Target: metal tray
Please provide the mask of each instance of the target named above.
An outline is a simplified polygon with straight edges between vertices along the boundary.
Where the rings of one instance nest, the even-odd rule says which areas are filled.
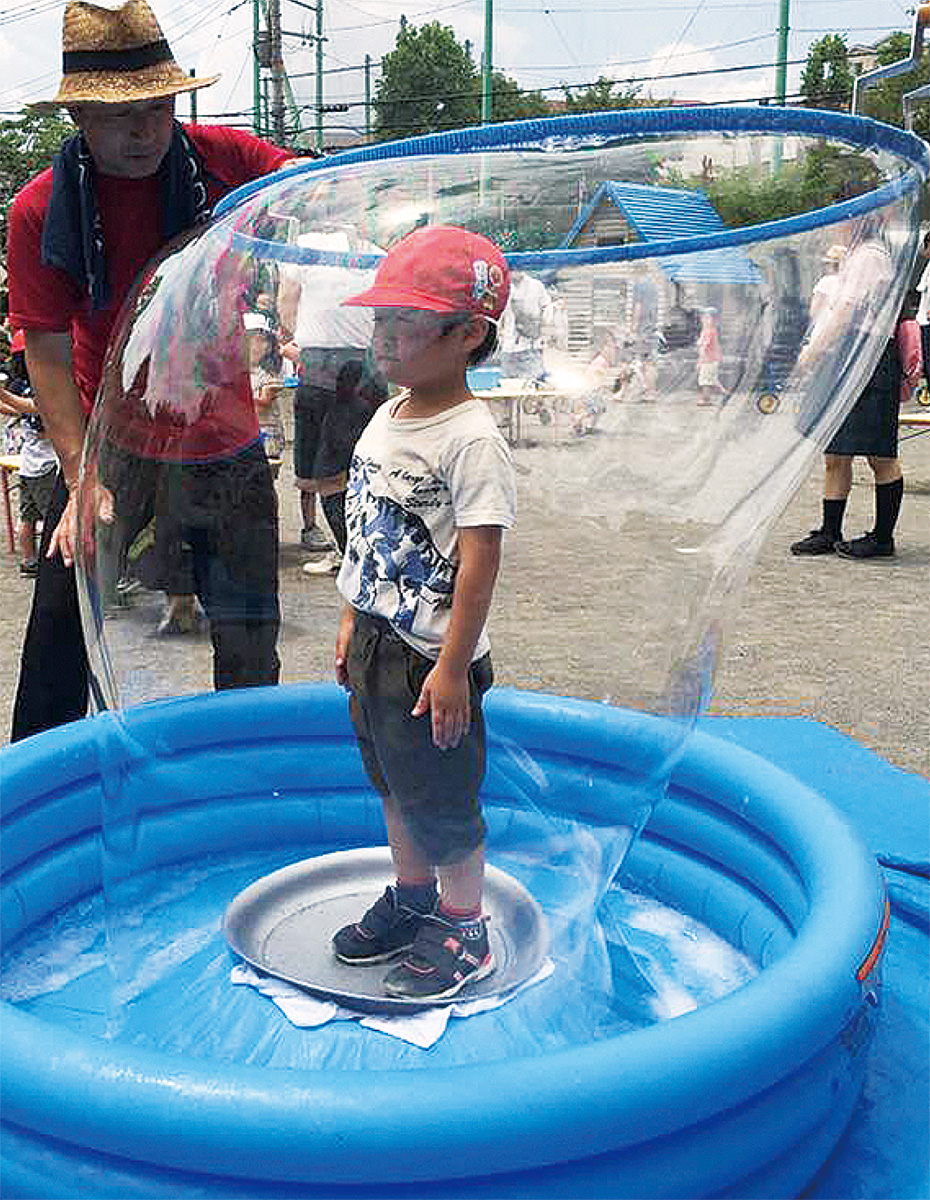
[[[359,917],[395,879],[388,848],[380,847],[336,852],[292,864],[255,881],[235,897],[226,910],[223,930],[232,949],[256,969],[294,984],[313,994],[365,1013],[411,1013],[439,1004],[501,996],[528,980],[538,970],[548,952],[548,929],[540,906],[520,883],[502,871],[490,866],[486,870],[484,905],[489,920],[489,936],[497,970],[449,1000],[427,1002],[385,996],[380,985],[391,963],[367,967],[342,965],[334,956],[330,942],[334,931]]]

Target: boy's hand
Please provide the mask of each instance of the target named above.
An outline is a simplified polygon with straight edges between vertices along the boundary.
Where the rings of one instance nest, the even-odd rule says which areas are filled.
[[[452,749],[458,746],[470,727],[470,697],[468,673],[451,672],[441,662],[437,662],[426,678],[411,715],[417,717],[430,713],[433,743],[440,749]]]
[[[346,606],[342,614],[337,634],[334,665],[336,682],[344,688],[348,688],[348,679],[346,667],[348,648],[354,627],[355,614],[351,607]]]

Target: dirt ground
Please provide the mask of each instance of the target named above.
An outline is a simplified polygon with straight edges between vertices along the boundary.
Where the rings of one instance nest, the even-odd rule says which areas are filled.
[[[902,769],[930,776],[930,519],[930,432],[915,435],[904,429],[900,446],[907,486],[897,533],[898,553],[894,559],[853,562],[834,556],[806,560],[789,555],[789,544],[819,523],[821,475],[819,461],[768,533],[736,607],[725,624],[710,712],[732,715],[810,717],[836,727]],[[619,649],[617,633],[619,605],[612,602],[610,579],[601,579],[588,604],[568,583],[564,570],[572,523],[564,521],[547,526],[544,521],[507,546],[492,631],[499,683],[600,699],[609,694],[624,699],[626,683],[613,687],[624,666],[632,682],[652,651],[644,642],[631,655]],[[309,556],[299,547],[297,495],[285,468],[279,481],[282,524],[281,581],[285,678],[329,679],[333,636],[340,602],[331,576],[307,577],[299,569]],[[154,638],[159,599],[151,594],[113,624],[113,644],[131,647],[138,660],[131,674],[144,696],[146,681],[163,671],[174,671],[192,687],[209,673],[209,643],[205,635],[167,639]],[[32,582],[19,576],[16,558],[6,550],[5,532],[0,551],[0,738],[6,741]],[[857,460],[854,489],[847,509],[846,536],[853,536],[872,525],[871,472]]]

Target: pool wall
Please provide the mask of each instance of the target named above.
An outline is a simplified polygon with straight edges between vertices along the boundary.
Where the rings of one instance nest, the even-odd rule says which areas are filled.
[[[858,1098],[878,1005],[876,944],[887,911],[877,866],[843,818],[815,792],[753,754],[705,734],[695,734],[675,772],[669,794],[625,863],[623,881],[698,918],[765,968],[753,982],[703,1009],[642,1030],[541,1057],[442,1070],[361,1072],[285,1071],[201,1062],[82,1036],[5,1004],[2,1016],[3,1190],[7,1196],[444,1196],[779,1197],[799,1194],[835,1145]],[[136,852],[140,870],[212,851],[299,843],[313,823],[345,846],[380,840],[379,805],[364,784],[341,691],[328,685],[296,685],[155,703],[133,714],[135,746],[124,771],[146,803]],[[0,750],[3,849],[2,932],[5,942],[101,884],[99,743],[112,735],[113,717],[105,714]],[[513,742],[550,775],[618,772],[651,749],[663,729],[656,719],[590,702],[498,689],[487,698],[490,741],[489,799],[507,805],[507,772],[498,768]]]

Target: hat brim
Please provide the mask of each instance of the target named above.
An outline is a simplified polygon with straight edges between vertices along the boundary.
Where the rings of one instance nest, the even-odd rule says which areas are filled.
[[[87,103],[100,104],[122,104],[156,100],[210,86],[220,79],[220,74],[201,78],[184,76],[176,67],[167,73],[159,66],[150,71],[141,71],[123,75],[112,73],[90,72],[70,74],[63,79],[57,95],[49,100],[35,102],[25,106],[29,111],[50,112],[63,107]]]
[[[446,300],[414,288],[375,284],[364,292],[342,300],[342,306],[352,306],[386,308],[403,308],[448,313],[456,313],[467,311]]]

